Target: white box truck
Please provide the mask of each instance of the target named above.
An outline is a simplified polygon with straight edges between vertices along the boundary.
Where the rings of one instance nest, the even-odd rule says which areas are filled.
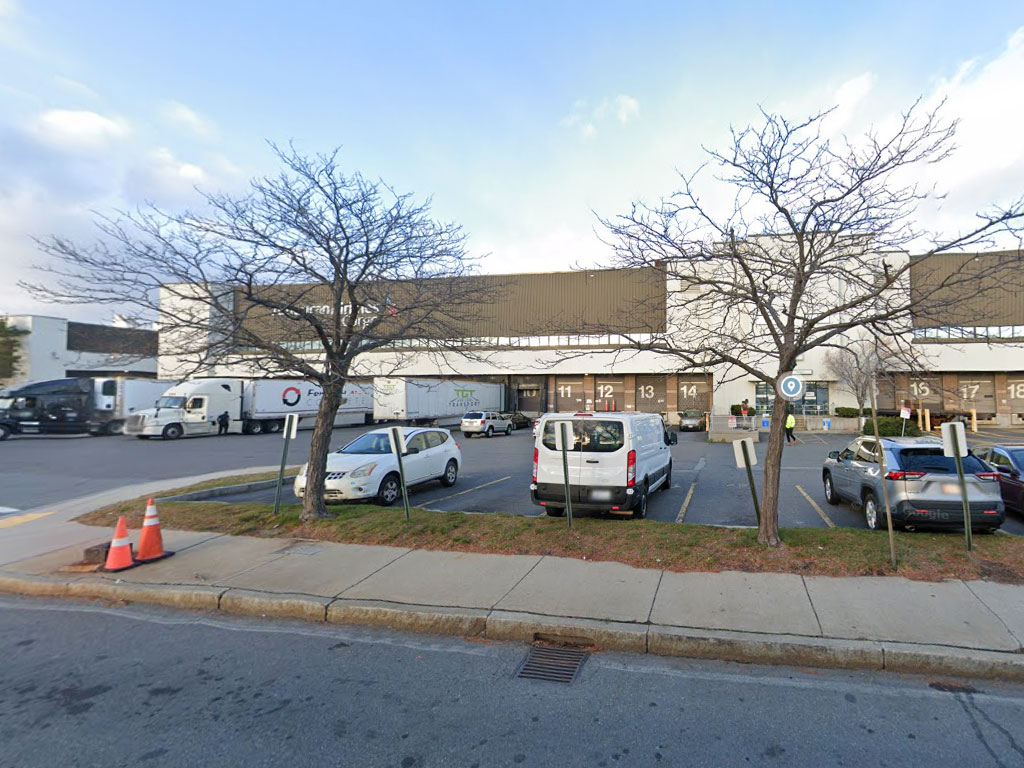
[[[168,389],[153,408],[133,415],[126,421],[125,434],[141,438],[160,437],[164,439],[219,434],[218,417],[226,412],[228,417],[227,433],[256,434],[281,431],[286,414],[295,413],[300,417],[300,427],[312,428],[322,399],[322,388],[302,379],[255,379],[220,377],[190,379]],[[346,382],[343,395],[345,401],[337,413],[334,425],[365,423],[372,410],[372,386],[359,382]]]
[[[376,377],[374,381],[374,418],[378,420],[395,420],[410,423],[430,423],[438,425],[460,422],[464,413],[483,409],[498,411],[502,409],[504,398],[504,384],[490,382],[391,377]]]

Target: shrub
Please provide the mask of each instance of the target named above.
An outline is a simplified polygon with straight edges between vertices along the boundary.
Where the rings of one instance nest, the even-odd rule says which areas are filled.
[[[835,416],[840,417],[855,418],[861,415],[859,409],[852,407],[841,407],[837,406],[835,409]]]
[[[742,404],[734,404],[730,406],[730,414],[734,416],[738,416],[742,415]]]
[[[905,431],[903,431],[904,420],[898,417],[884,416],[879,418],[879,435],[885,437],[900,436],[901,434],[912,437],[920,436],[922,432],[914,422],[907,421]],[[873,419],[867,418],[862,434],[871,436],[874,435],[874,430]]]

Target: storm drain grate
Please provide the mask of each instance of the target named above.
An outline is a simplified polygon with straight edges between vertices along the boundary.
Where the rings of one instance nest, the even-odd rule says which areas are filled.
[[[590,654],[585,651],[573,648],[557,647],[534,645],[517,672],[516,677],[522,679],[530,679],[564,683],[573,683],[578,676],[584,663]]]

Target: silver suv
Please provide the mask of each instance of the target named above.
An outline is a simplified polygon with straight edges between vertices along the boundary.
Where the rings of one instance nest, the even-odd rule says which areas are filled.
[[[863,436],[856,439],[841,451],[832,451],[824,463],[822,474],[825,497],[833,506],[844,500],[862,506],[868,529],[885,529],[886,525],[879,457],[880,451],[884,450],[888,491],[894,524],[912,530],[918,527],[963,527],[963,508],[954,459],[945,457],[941,440],[933,437],[903,438],[882,438],[877,442],[874,437]],[[1005,520],[1005,508],[1001,498],[997,472],[976,456],[970,454],[962,460],[966,479],[972,529],[992,532],[999,528]]]
[[[479,411],[466,413],[462,418],[460,427],[463,434],[470,436],[474,434],[491,437],[496,433],[502,433],[509,436],[513,430],[512,423],[510,419],[496,412]]]

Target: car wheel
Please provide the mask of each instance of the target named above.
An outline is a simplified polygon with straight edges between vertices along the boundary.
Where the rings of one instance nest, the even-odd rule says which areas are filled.
[[[565,517],[565,508],[549,507],[545,507],[546,514],[551,517]]]
[[[880,530],[880,524],[877,502],[873,493],[869,491],[864,497],[863,501],[863,505],[866,525],[869,530]]]
[[[401,493],[400,479],[397,474],[392,473],[387,475],[382,481],[377,494],[377,503],[383,506],[392,506],[397,500]]]
[[[10,428],[5,425],[0,424],[0,441],[6,440],[10,436],[11,432]]]
[[[506,427],[505,434],[507,436],[511,435],[512,429],[513,429],[511,424],[510,424]]]
[[[447,463],[444,474],[441,479],[441,484],[445,487],[450,487],[456,484],[458,472],[457,462],[453,459]]]
[[[830,473],[825,473],[823,477],[824,494],[827,502],[831,505],[836,505],[841,501],[835,491],[832,478]]]
[[[641,519],[646,518],[648,501],[648,490],[646,482],[643,487],[639,498],[633,510],[633,519]]]
[[[493,435],[494,431],[492,426],[488,426],[486,432],[486,437],[489,438],[493,437]]]
[[[166,440],[175,440],[181,438],[183,435],[183,428],[177,424],[173,424],[166,426],[162,432],[162,438]]]
[[[664,482],[660,488],[661,491],[666,491],[670,489],[672,484],[672,462],[670,461],[668,465],[666,476]]]

